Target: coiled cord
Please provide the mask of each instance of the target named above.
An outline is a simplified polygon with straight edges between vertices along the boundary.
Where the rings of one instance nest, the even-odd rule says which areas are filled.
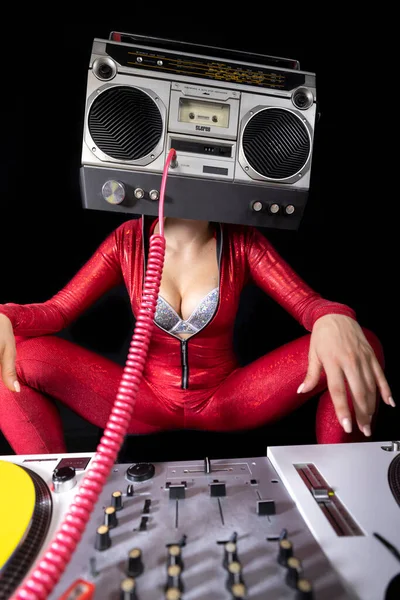
[[[163,233],[163,211],[165,190],[168,171],[171,161],[176,161],[176,151],[171,148],[166,159],[161,182],[159,207],[159,222],[160,234],[151,236],[148,261],[141,304],[127,358],[117,395],[106,426],[90,468],[81,483],[78,491],[60,527],[38,565],[12,598],[16,600],[45,600],[58,582],[83,534],[91,514],[118,455],[129,425],[134,408],[136,396],[142,376],[152,332],[153,323],[161,280],[165,254],[165,239]]]

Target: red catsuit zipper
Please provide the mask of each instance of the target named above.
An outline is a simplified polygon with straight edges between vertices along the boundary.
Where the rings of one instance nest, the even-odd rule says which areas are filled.
[[[181,389],[189,389],[189,373],[188,350],[188,341],[200,333],[204,328],[204,327],[198,332],[192,335],[187,339],[183,339],[176,335],[167,331],[154,321],[154,325],[169,335],[179,340],[181,344]],[[205,327],[208,327],[215,318],[219,309],[221,298],[221,264],[223,245],[223,231],[220,223],[218,232],[219,236],[219,244],[217,240],[217,255],[219,276],[218,283],[218,287],[219,293],[217,306],[213,316]],[[145,237],[146,235],[144,216],[142,218],[142,247],[144,263],[144,273],[146,270],[146,265],[147,261],[146,252],[147,246]]]
[[[181,340],[181,354],[182,376],[182,383],[181,385],[182,389],[188,389],[189,366],[188,361],[188,351],[187,340]]]

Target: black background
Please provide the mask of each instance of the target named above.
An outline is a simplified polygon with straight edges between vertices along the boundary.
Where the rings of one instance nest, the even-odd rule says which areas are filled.
[[[19,68],[10,69],[10,92],[3,120],[3,162],[6,184],[1,204],[1,272],[0,303],[11,302],[24,303],[45,301],[66,284],[109,232],[127,217],[105,212],[85,211],[80,204],[79,173],[87,73],[93,37],[108,38],[110,30],[138,33],[299,59],[302,70],[316,72],[318,105],[321,115],[315,134],[311,190],[304,220],[298,232],[265,231],[281,254],[311,286],[327,298],[348,304],[356,310],[360,324],[373,330],[381,340],[386,354],[386,374],[395,399],[400,398],[396,364],[399,323],[397,292],[398,266],[396,199],[390,185],[396,186],[387,163],[388,147],[382,131],[388,129],[387,98],[380,72],[382,60],[366,27],[340,19],[328,18],[322,26],[306,16],[288,21],[276,16],[267,23],[253,14],[227,21],[200,19],[191,14],[179,19],[149,8],[146,15],[142,12],[106,22],[44,28],[18,42],[12,35],[9,44]],[[243,364],[305,332],[293,319],[256,288],[250,287],[244,294],[237,322],[236,347]],[[124,290],[118,289],[99,302],[62,335],[123,363],[131,333],[132,319]],[[275,443],[314,442],[311,407],[280,429]],[[382,406],[375,439],[394,439],[399,433],[399,410]],[[83,448],[91,430],[65,410],[64,414],[70,450]],[[307,432],[299,438],[299,430]]]

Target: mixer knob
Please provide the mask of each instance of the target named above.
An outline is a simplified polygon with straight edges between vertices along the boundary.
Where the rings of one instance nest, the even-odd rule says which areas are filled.
[[[181,567],[178,565],[169,565],[167,572],[168,576],[166,588],[165,589],[167,590],[171,588],[175,588],[182,592],[184,588],[181,578]]]
[[[227,569],[229,564],[233,562],[239,562],[237,552],[237,546],[235,542],[227,542],[224,547],[224,552],[223,567]]]
[[[120,591],[120,600],[137,600],[136,589],[136,583],[134,578],[126,578],[121,582]]]
[[[110,529],[114,528],[118,525],[118,521],[116,513],[116,509],[112,506],[108,506],[104,511],[104,525],[105,525]]]
[[[313,600],[314,596],[313,595],[311,583],[306,579],[302,578],[303,579],[299,579],[297,583],[297,587],[296,600]]]
[[[137,577],[142,574],[144,570],[144,566],[142,560],[142,554],[140,549],[134,548],[129,552],[128,563],[127,574],[132,577]]]
[[[177,544],[173,544],[168,547],[168,566],[177,565],[180,567],[181,571],[183,571],[184,567],[182,556],[181,547]]]
[[[287,539],[285,538],[281,540],[279,544],[278,563],[283,566],[287,566],[287,562],[290,557],[292,556],[293,552],[293,548],[292,543]]]
[[[111,502],[112,507],[114,507],[116,511],[123,509],[122,494],[120,491],[116,491],[112,493]]]
[[[287,562],[287,569],[288,569],[285,580],[287,584],[291,587],[296,589],[299,579],[300,574],[302,569],[300,560],[295,557],[290,557]]]
[[[168,588],[165,593],[165,600],[181,600],[181,593],[179,589],[177,588]]]
[[[155,468],[153,464],[149,463],[138,463],[133,465],[132,465],[127,469],[126,476],[129,481],[136,482],[144,481],[149,479],[153,477],[155,473]]]
[[[107,549],[111,546],[111,539],[109,533],[109,529],[106,525],[102,525],[97,528],[95,544],[95,548],[100,551],[103,551]]]
[[[69,466],[65,466],[58,469],[54,469],[52,477],[52,481],[54,486],[54,493],[62,493],[68,491],[74,487],[76,483],[76,475],[75,468]]]
[[[232,586],[232,587],[230,591],[232,595],[233,598],[245,599],[246,597],[246,588],[244,584],[242,583],[237,583]]]
[[[237,561],[230,563],[227,568],[228,572],[227,585],[227,589],[231,590],[233,585],[240,583],[244,583],[242,576],[242,569],[241,564]]]
[[[126,492],[128,497],[130,497],[134,496],[134,488],[132,484],[129,484],[127,487],[127,492]]]

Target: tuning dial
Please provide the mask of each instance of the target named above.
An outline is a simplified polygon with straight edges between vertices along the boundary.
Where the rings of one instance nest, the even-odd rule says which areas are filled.
[[[111,539],[109,533],[109,529],[105,524],[97,528],[96,536],[95,545],[96,550],[103,551],[107,549],[111,546]]]
[[[296,600],[313,600],[314,596],[312,591],[312,587],[310,582],[306,579],[302,578],[303,579],[299,579],[297,583],[297,587]]]
[[[68,491],[74,487],[76,483],[76,473],[74,468],[69,466],[54,469],[52,477],[52,481],[54,486],[54,493],[62,493]]]
[[[116,491],[112,493],[111,500],[111,506],[115,508],[116,511],[123,509],[122,492],[120,491]]]
[[[121,582],[120,591],[120,600],[137,600],[136,589],[136,583],[134,578],[126,578]]]
[[[237,552],[237,546],[235,542],[227,542],[224,547],[224,555],[223,564],[224,568],[228,569],[228,565],[233,562],[239,562]]]
[[[279,544],[278,563],[283,566],[287,566],[287,562],[290,557],[292,556],[293,552],[293,547],[291,542],[287,539],[282,539]]]
[[[115,180],[110,180],[105,182],[102,188],[102,195],[105,200],[109,203],[115,205],[120,204],[124,201],[126,193],[124,185],[120,182]]]
[[[184,568],[184,567],[181,548],[178,544],[173,544],[168,547],[168,566],[178,565],[180,568],[182,572]]]
[[[291,587],[296,589],[302,569],[300,560],[293,556],[288,559],[287,564],[287,572],[285,580],[287,584]]]
[[[175,588],[182,592],[184,588],[183,583],[181,579],[181,567],[178,565],[170,565],[167,570],[167,574],[168,578],[167,579],[166,590],[171,588]]]
[[[137,577],[142,574],[144,570],[144,566],[142,560],[142,554],[140,549],[134,548],[129,552],[128,563],[127,574],[132,577]]]
[[[132,465],[127,469],[126,473],[126,477],[129,481],[136,482],[144,481],[149,479],[153,477],[155,473],[155,468],[153,464],[149,463],[139,463]]]
[[[105,525],[110,529],[114,528],[118,525],[118,521],[116,513],[116,509],[112,506],[108,506],[104,511],[104,525]]]

